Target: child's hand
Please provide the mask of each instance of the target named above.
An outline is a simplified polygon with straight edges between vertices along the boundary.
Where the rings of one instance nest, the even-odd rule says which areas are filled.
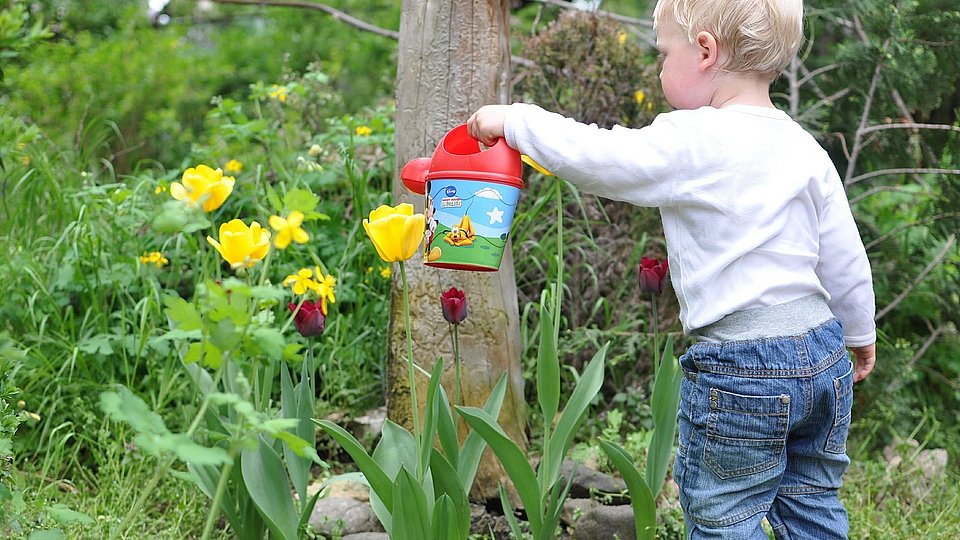
[[[854,354],[855,362],[854,383],[861,381],[869,375],[875,366],[876,344],[875,343],[865,346],[848,348]]]
[[[473,114],[467,121],[467,127],[469,135],[483,144],[487,146],[491,146],[495,144],[498,139],[504,137],[504,123],[508,105],[488,105],[482,107]]]

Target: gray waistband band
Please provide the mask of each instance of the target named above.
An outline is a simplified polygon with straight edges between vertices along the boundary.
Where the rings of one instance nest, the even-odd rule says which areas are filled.
[[[715,342],[736,341],[771,337],[799,335],[834,317],[822,295],[815,294],[776,305],[734,312],[711,324],[693,331],[693,335],[704,341]]]

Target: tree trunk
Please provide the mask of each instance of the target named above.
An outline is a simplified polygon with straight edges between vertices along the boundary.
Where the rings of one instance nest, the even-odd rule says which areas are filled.
[[[431,156],[441,138],[483,104],[506,102],[509,96],[510,54],[508,35],[508,0],[402,0],[398,56],[396,138],[396,171],[393,192],[395,203],[410,202],[422,213],[425,199],[408,191],[399,180],[399,169],[412,158]],[[454,376],[452,335],[448,323],[442,318],[439,295],[453,285],[466,292],[470,313],[459,329],[462,366],[462,402],[470,406],[482,406],[501,373],[508,372],[509,383],[500,418],[504,431],[524,447],[526,422],[520,349],[519,315],[513,262],[508,242],[499,271],[483,273],[437,269],[424,266],[419,255],[405,263],[408,277],[415,361],[428,372],[438,357],[445,358],[444,386],[452,401]],[[403,303],[399,274],[393,280],[389,338],[387,381],[387,402],[390,419],[410,428],[411,422]],[[481,463],[471,496],[474,500],[496,498],[498,482],[508,482],[504,472],[488,448]],[[422,415],[427,378],[418,372],[418,409]],[[466,433],[461,423],[461,439]]]

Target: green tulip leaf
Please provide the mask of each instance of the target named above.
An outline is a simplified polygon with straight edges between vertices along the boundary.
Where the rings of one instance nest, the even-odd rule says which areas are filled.
[[[683,373],[678,361],[673,355],[672,336],[668,336],[664,347],[661,364],[658,370],[651,399],[654,427],[647,457],[646,482],[654,496],[658,495],[662,488],[673,449],[677,425],[676,417],[679,398],[679,391]]]
[[[457,407],[457,410],[464,419],[487,443],[496,455],[514,484],[525,508],[528,512],[528,519],[532,529],[539,530],[542,522],[539,511],[540,505],[540,490],[536,476],[526,459],[526,455],[502,430],[490,414],[482,409],[471,407]]]
[[[636,532],[638,540],[653,540],[656,529],[656,508],[654,498],[649,487],[634,464],[632,459],[623,448],[615,443],[599,438],[599,445],[615,468],[620,474],[626,484],[631,497],[631,503],[634,514]]]
[[[327,420],[319,420],[312,420],[325,432],[336,440],[350,456],[364,475],[372,490],[383,502],[388,510],[393,508],[393,492],[392,483],[381,467],[366,451],[362,444],[348,432],[339,426]]]
[[[584,370],[571,395],[565,406],[557,425],[549,440],[543,443],[549,446],[549,452],[543,452],[549,458],[542,461],[538,473],[542,486],[552,486],[559,476],[560,468],[563,458],[570,446],[577,429],[582,421],[590,404],[599,391],[602,385],[604,372],[604,361],[609,342],[596,353],[594,357]]]
[[[426,496],[423,487],[405,467],[401,467],[393,484],[393,497],[394,503],[392,540],[432,540],[432,525],[429,515]]]
[[[457,473],[463,486],[468,493],[472,487],[486,443],[483,437],[472,429],[465,439],[460,452],[460,460],[457,466]],[[507,373],[503,372],[484,405],[483,410],[492,418],[499,418],[501,408],[506,393],[507,381]]]
[[[280,456],[261,436],[255,449],[244,449],[241,454],[241,467],[243,481],[251,498],[271,532],[271,536],[287,540],[297,540],[297,529],[299,522],[299,515],[295,510],[289,488],[286,471]]]
[[[536,376],[538,399],[543,416],[544,425],[552,425],[559,407],[560,381],[560,370],[554,330],[554,318],[546,303],[542,303],[540,311],[540,344],[537,361],[537,372]]]

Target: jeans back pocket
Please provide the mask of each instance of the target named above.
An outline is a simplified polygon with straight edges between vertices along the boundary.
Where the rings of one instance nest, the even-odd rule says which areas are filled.
[[[833,417],[833,424],[828,434],[824,451],[835,454],[843,454],[846,450],[846,442],[850,426],[853,398],[853,363],[849,361],[849,368],[844,375],[833,379],[835,398]]]
[[[789,425],[790,397],[785,394],[773,396],[747,396],[711,388],[709,393],[710,405],[707,426],[707,434],[704,452],[704,460],[721,479],[754,474],[776,467],[782,461]]]

